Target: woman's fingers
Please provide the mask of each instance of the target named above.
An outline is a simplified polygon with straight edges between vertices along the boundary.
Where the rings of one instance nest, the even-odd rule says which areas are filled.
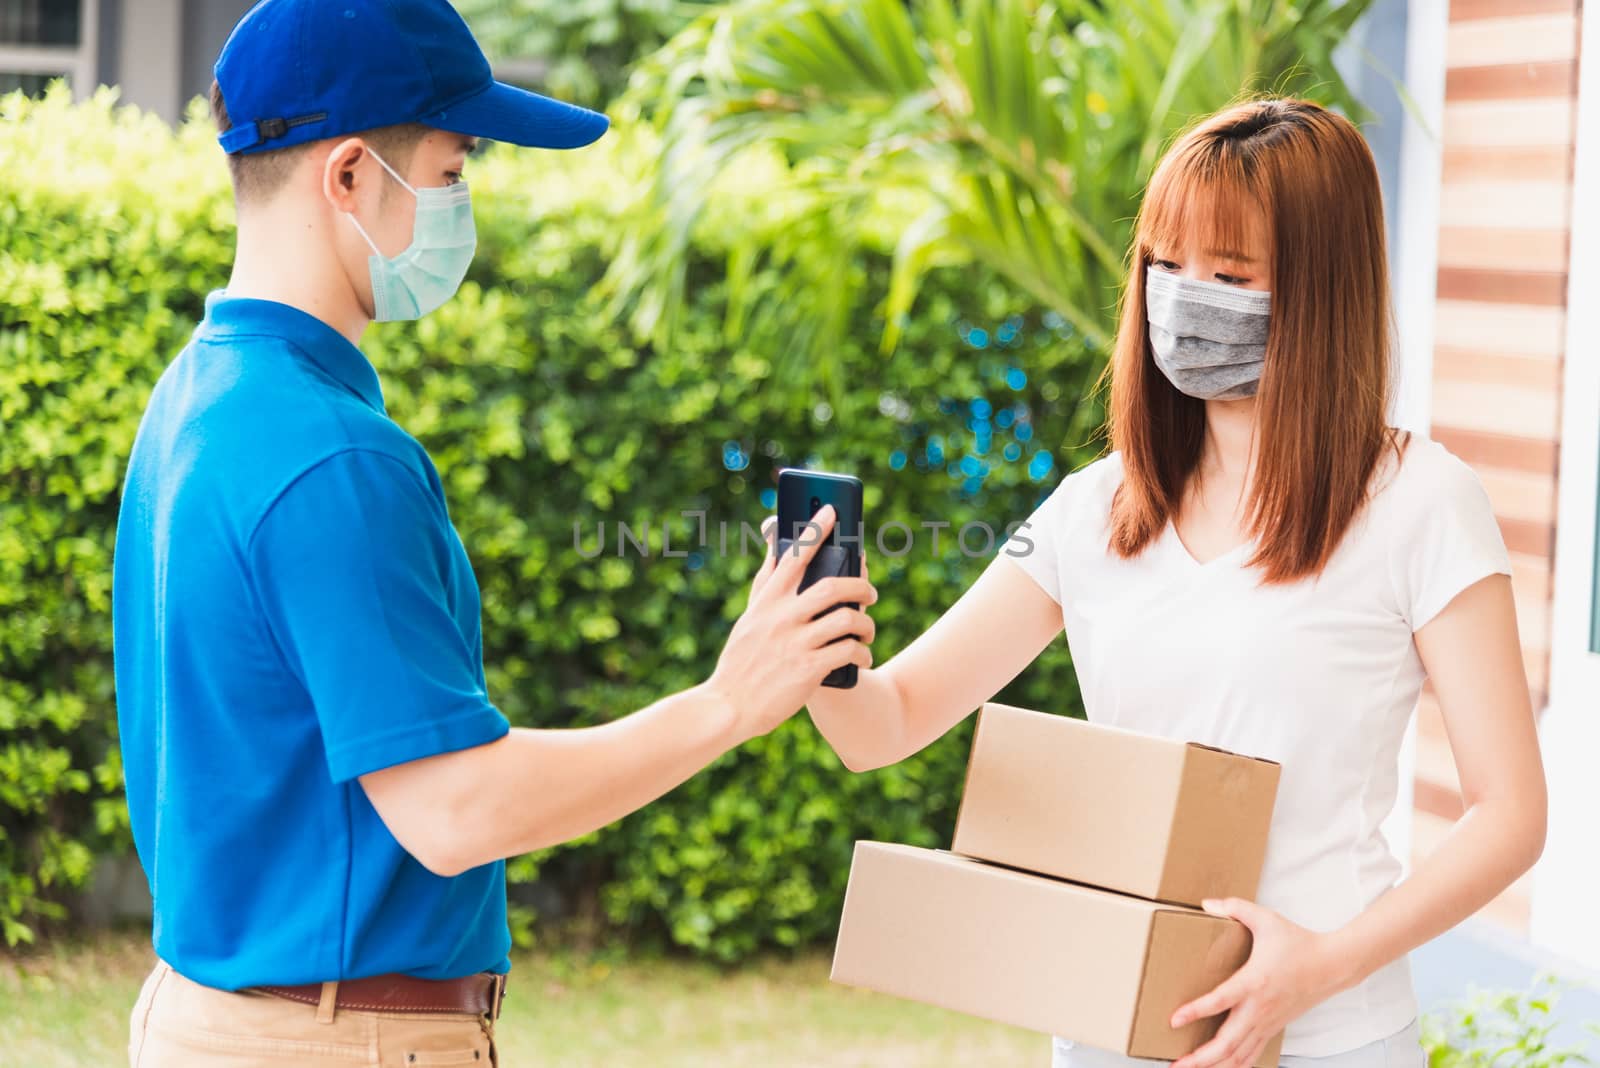
[[[1247,993],[1247,980],[1241,977],[1242,967],[1211,991],[1182,1006],[1174,1012],[1170,1023],[1173,1028],[1184,1026],[1194,1020],[1221,1014],[1241,1002]]]
[[[822,507],[800,531],[798,536],[779,554],[772,580],[764,585],[783,593],[792,593],[796,591],[807,567],[825,542],[834,524],[837,514],[830,503]]]
[[[806,626],[805,632],[805,643],[815,646],[826,644],[846,635],[850,635],[864,644],[869,644],[875,636],[875,623],[860,609],[839,608],[824,614]]]
[[[797,603],[797,610],[806,618],[810,618],[834,605],[851,603],[864,606],[874,603],[879,598],[875,589],[865,578],[836,576],[821,579],[800,593]]]
[[[822,646],[813,653],[816,670],[824,675],[840,667],[854,664],[864,670],[871,667],[872,657],[870,649],[855,639],[847,639]]]
[[[1230,1013],[1215,1036],[1209,1041],[1173,1063],[1172,1068],[1247,1068],[1266,1041],[1260,1034],[1247,1014]]]

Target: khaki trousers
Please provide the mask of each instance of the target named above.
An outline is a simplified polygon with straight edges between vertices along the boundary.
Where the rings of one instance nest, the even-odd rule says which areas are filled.
[[[159,959],[144,983],[130,1017],[129,1068],[279,1068],[289,1064],[305,1068],[349,1068],[356,1065],[404,1068],[451,1065],[489,1068],[498,1064],[491,1022],[486,1015],[401,1013],[334,1008],[331,983],[324,985],[323,1005],[315,1006],[258,992],[221,990],[190,981]]]

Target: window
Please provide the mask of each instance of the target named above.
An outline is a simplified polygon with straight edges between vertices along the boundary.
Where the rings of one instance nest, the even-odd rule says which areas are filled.
[[[19,89],[31,95],[39,95],[52,79],[65,76],[77,97],[86,96],[96,84],[96,55],[98,43],[98,0],[0,0],[0,94]]]
[[[1600,654],[1600,491],[1597,491],[1597,513],[1595,517],[1595,551],[1594,568],[1592,572],[1594,586],[1591,597],[1589,649],[1591,653]]]

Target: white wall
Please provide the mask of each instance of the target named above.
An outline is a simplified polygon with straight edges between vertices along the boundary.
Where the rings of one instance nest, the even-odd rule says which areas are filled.
[[[181,116],[181,56],[183,25],[181,0],[134,0],[122,4],[118,21],[120,39],[117,43],[117,79],[122,91],[122,100],[158,114],[169,122],[175,122]]]
[[[1588,651],[1595,590],[1596,493],[1600,478],[1600,301],[1600,122],[1600,64],[1580,62],[1571,254],[1567,314],[1552,635],[1550,703],[1541,720],[1541,735],[1550,791],[1550,831],[1545,853],[1535,870],[1530,934],[1535,943],[1593,969],[1600,969],[1600,785],[1600,656]],[[1600,58],[1600,9],[1590,4],[1589,17],[1582,19],[1580,55]]]

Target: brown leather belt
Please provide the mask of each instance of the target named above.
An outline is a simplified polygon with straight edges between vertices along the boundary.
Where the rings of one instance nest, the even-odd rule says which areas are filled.
[[[498,1018],[504,995],[506,975],[484,972],[449,980],[431,980],[396,973],[338,981],[334,1008],[405,1013],[447,1013],[488,1016],[492,1020]],[[251,989],[315,1006],[320,1006],[324,983],[256,986]]]

